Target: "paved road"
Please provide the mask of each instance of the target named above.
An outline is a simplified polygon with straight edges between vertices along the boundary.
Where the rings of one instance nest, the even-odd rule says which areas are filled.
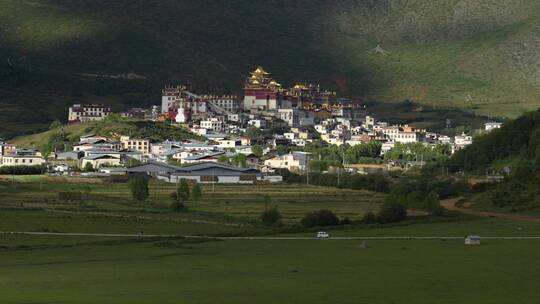
[[[479,211],[471,209],[456,206],[456,203],[462,198],[455,198],[451,199],[443,200],[442,199],[441,204],[444,208],[449,210],[456,211],[466,214],[478,216],[483,217],[492,217],[506,219],[510,220],[521,221],[540,222],[540,217],[504,213],[485,211]],[[470,205],[466,202],[463,206],[467,207]]]
[[[70,233],[48,232],[34,232],[12,231],[0,231],[0,235],[22,235],[45,236],[73,236],[96,237],[111,237],[134,238],[176,238],[207,239],[230,240],[320,240],[315,237],[297,237],[257,236],[235,237],[218,237],[206,236],[184,235],[160,234],[120,234],[98,233]],[[465,237],[453,236],[352,236],[350,237],[332,237],[327,240],[443,240],[463,240]],[[540,236],[522,236],[485,236],[480,239],[506,240],[540,240]]]

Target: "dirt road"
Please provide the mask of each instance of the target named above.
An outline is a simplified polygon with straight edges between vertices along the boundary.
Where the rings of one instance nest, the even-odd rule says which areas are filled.
[[[453,199],[442,200],[441,204],[445,209],[453,211],[457,211],[466,214],[484,217],[493,217],[511,220],[519,221],[523,221],[540,222],[540,217],[529,216],[495,212],[485,211],[480,211],[459,207],[455,204],[462,198],[451,198]],[[467,203],[464,204],[467,206]]]

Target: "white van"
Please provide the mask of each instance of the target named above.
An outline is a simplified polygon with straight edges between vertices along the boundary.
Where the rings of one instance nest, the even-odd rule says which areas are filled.
[[[327,232],[323,231],[320,231],[318,232],[316,237],[319,239],[323,239],[330,238],[329,234]]]

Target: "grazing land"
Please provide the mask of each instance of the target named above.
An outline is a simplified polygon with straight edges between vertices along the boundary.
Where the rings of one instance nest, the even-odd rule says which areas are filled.
[[[201,201],[188,203],[189,213],[173,213],[168,206],[174,185],[151,181],[149,201],[145,203],[132,202],[126,185],[97,179],[33,176],[18,177],[2,176],[0,186],[0,231],[23,231],[69,233],[159,234],[178,235],[174,237],[34,235],[0,234],[0,292],[2,303],[203,303],[330,303],[506,303],[509,296],[521,303],[537,303],[538,240],[482,240],[481,246],[465,246],[462,239],[404,240],[350,240],[284,239],[296,236],[313,237],[316,230],[304,230],[298,227],[298,219],[306,212],[328,207],[341,217],[349,216],[356,221],[366,211],[377,211],[383,196],[371,192],[298,185],[204,186]],[[486,236],[540,236],[540,222],[518,222],[494,218],[452,217],[444,219],[418,217],[394,224],[348,225],[327,229],[332,237],[415,236],[460,237],[471,234]],[[263,227],[257,217],[267,204],[276,205],[282,211],[284,227]],[[181,235],[220,236],[270,235],[275,239],[241,240],[202,238],[186,238]],[[85,201],[72,203],[59,201],[57,193],[61,191],[81,191],[87,193]]]
[[[401,303],[506,303],[509,296],[521,303],[536,303],[538,263],[536,262],[540,241],[485,241],[479,246],[465,247],[462,240],[398,241],[338,241],[334,240],[206,241],[179,239],[148,239],[35,236],[1,236],[0,241],[1,262],[0,293],[5,303],[63,302],[78,303],[197,303],[214,303],[218,301],[230,303],[274,303],[278,302],[315,303]],[[376,234],[387,235],[409,233],[430,235],[442,232],[458,236],[468,231],[493,232],[519,235],[523,233],[540,234],[540,224],[528,224],[519,231],[516,223],[493,219],[467,220],[459,223],[432,223],[360,230],[354,228],[329,232],[338,235]]]

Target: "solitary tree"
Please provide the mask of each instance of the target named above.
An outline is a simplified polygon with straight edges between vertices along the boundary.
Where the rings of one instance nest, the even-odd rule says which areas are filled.
[[[365,213],[363,217],[363,221],[366,223],[371,224],[376,222],[376,216],[372,211]]]
[[[190,195],[190,190],[186,180],[184,179],[183,178],[180,182],[176,192],[176,200],[179,202],[184,203],[189,199]]]
[[[392,201],[386,201],[382,206],[380,211],[378,215],[379,222],[384,223],[389,223],[403,221],[406,217],[406,210],[404,206],[396,202]]]
[[[149,197],[148,179],[144,177],[140,176],[138,176],[138,177],[131,178],[129,182],[129,186],[132,196],[132,198],[136,201],[142,202],[146,200]]]
[[[202,195],[202,190],[199,184],[197,183],[192,187],[191,192],[192,199],[194,202],[198,202]]]
[[[274,208],[267,209],[261,213],[260,218],[262,222],[266,225],[272,225],[276,223],[281,219],[281,215],[277,207],[272,207]]]
[[[432,215],[434,215],[439,216],[443,214],[443,208],[440,204],[437,194],[433,191],[432,191],[424,198],[423,203],[423,209],[430,213]]]

